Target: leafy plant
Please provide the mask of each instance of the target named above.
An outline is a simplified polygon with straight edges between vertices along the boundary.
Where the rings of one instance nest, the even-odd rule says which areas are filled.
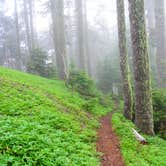
[[[45,76],[46,78],[55,79],[57,78],[57,75],[56,66],[51,63],[48,63],[45,69]]]
[[[82,108],[85,110],[90,111],[92,111],[93,110],[98,102],[98,98],[93,98],[88,100],[83,104]]]
[[[30,73],[38,75],[49,78],[56,78],[56,67],[51,63],[47,63],[48,57],[47,53],[40,48],[34,48],[31,52],[29,60],[27,66],[27,71]]]
[[[46,67],[47,53],[42,50],[39,48],[35,48],[31,51],[29,60],[27,66],[28,73],[29,72],[33,74],[36,74],[41,76],[45,76],[47,74],[45,73]]]
[[[93,80],[89,78],[86,72],[82,71],[80,71],[73,69],[74,70],[70,70],[69,77],[67,82],[68,86],[72,88],[74,90],[80,93],[81,95],[89,97],[95,97],[96,95],[96,91],[95,86]]]
[[[153,101],[154,117],[154,122],[155,132],[160,134],[161,136],[162,137],[166,139],[166,89],[159,89],[161,90],[157,89],[159,90],[153,90],[152,97],[153,97]]]

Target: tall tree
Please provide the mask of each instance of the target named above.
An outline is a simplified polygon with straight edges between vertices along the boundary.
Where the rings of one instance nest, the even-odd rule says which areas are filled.
[[[0,60],[1,65],[2,65],[17,69],[16,68],[16,66],[17,56],[16,58],[17,52],[16,34],[15,27],[15,22],[11,16],[6,16],[5,13],[0,11],[0,32],[1,30],[0,37],[0,57],[1,55]]]
[[[27,52],[28,56],[29,56],[32,49],[31,45],[30,36],[29,20],[28,13],[29,13],[28,10],[28,4],[27,0],[24,0],[23,4],[24,6],[24,16],[25,24],[26,36],[27,48]]]
[[[147,26],[148,36],[149,52],[150,62],[153,78],[156,84],[157,78],[157,73],[156,56],[156,52],[155,35],[155,30],[156,32],[155,27],[155,0],[145,0],[145,8],[146,14]]]
[[[158,85],[161,89],[162,88],[166,87],[166,52],[166,48],[165,43],[166,45],[165,38],[165,15],[164,0],[155,0],[155,13],[156,31],[156,42],[157,50],[156,61],[157,65],[158,79]]]
[[[124,115],[126,118],[131,120],[132,118],[132,92],[130,82],[129,72],[128,57],[127,49],[126,38],[126,31],[125,18],[124,1],[125,0],[117,0],[117,4],[118,26],[119,42],[120,60],[121,73],[123,81],[123,87],[124,105]]]
[[[153,110],[152,106],[151,87],[150,74],[149,61],[149,57],[147,45],[147,38],[145,22],[144,1],[145,0],[127,0],[129,1],[129,5],[130,25],[132,42],[133,54],[133,65],[134,71],[135,91],[135,105],[136,109],[135,116],[135,123],[137,127],[141,129],[141,131],[147,134],[153,135],[154,134],[153,125]]]
[[[67,50],[67,54],[68,62],[70,65],[71,61],[74,61],[74,56],[75,52],[74,51],[73,44],[75,32],[73,26],[74,28],[73,15],[74,1],[70,0],[66,0],[66,7],[65,5],[66,10],[65,21],[64,19],[65,23],[66,38]]]
[[[151,36],[153,36],[155,25],[155,9],[154,11],[155,7],[155,0],[149,0],[151,1],[147,0],[144,0],[145,6],[145,10],[147,14],[146,13],[147,21],[147,28],[149,32],[149,36],[153,35]]]
[[[16,33],[16,48],[17,46],[16,50],[17,48],[17,53],[16,62],[17,64],[16,63],[17,69],[21,70],[22,68],[22,60],[20,46],[20,41],[19,26],[18,13],[17,0],[14,0],[15,8],[15,19]]]
[[[34,20],[33,22],[34,18],[34,0],[28,0],[29,8],[29,20],[30,34],[30,43],[31,41],[30,45],[31,43],[31,48],[34,48],[35,47],[34,34]]]
[[[66,80],[68,74],[67,71],[66,48],[65,36],[64,23],[64,4],[63,0],[50,0],[51,6],[52,21],[53,31],[53,36],[55,48],[56,58],[56,62],[58,73],[59,78]]]
[[[85,48],[84,29],[84,25],[83,10],[83,0],[75,0],[76,9],[77,23],[77,28],[78,44],[77,42],[78,46],[78,63],[79,69],[84,70],[86,70],[86,52]]]
[[[92,72],[91,69],[92,71],[91,64],[91,58],[89,48],[89,30],[88,26],[87,13],[87,0],[84,0],[84,4],[83,7],[84,11],[83,14],[84,12],[83,18],[84,16],[84,35],[85,49],[85,54],[87,61],[88,74],[91,76],[92,76]]]

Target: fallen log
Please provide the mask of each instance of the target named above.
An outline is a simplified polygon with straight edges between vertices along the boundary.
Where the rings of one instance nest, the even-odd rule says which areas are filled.
[[[134,129],[132,127],[132,131],[135,137],[140,143],[144,145],[144,144],[148,144],[147,140],[142,136]]]

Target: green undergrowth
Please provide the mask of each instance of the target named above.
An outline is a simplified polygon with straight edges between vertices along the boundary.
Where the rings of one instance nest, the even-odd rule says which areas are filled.
[[[98,118],[111,110],[100,105],[97,100],[88,101],[80,97],[78,93],[73,92],[65,87],[65,83],[57,80],[51,80],[28,74],[3,68],[0,68],[0,147],[0,165],[3,166],[34,166],[38,165],[47,166],[95,166],[99,165],[99,158],[95,148],[96,134],[95,130],[99,127]]]
[[[122,154],[124,158],[125,162],[127,166],[165,166],[166,164],[166,154],[165,156],[166,148],[166,141],[156,136],[157,137],[153,137],[144,135],[144,136],[147,140],[149,142],[147,145],[143,145],[138,142],[135,138],[131,130],[133,128],[135,128],[134,124],[124,118],[121,112],[115,112],[112,119],[114,129],[118,136],[119,136],[121,147]],[[138,128],[137,131],[139,131]]]

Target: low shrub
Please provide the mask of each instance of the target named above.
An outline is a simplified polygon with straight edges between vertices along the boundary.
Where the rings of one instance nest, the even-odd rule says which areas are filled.
[[[98,98],[94,98],[87,100],[82,106],[83,109],[89,111],[94,110],[96,106],[96,105],[98,102]]]
[[[40,48],[36,48],[32,49],[30,56],[28,60],[27,67],[27,71],[30,73],[38,75],[44,77],[48,78],[55,79],[57,75],[56,71],[56,67],[55,65],[51,63],[47,63],[48,57],[48,56],[47,52],[44,51]]]
[[[115,106],[114,105],[113,99],[111,95],[103,95],[103,94],[99,96],[99,103],[103,106],[107,108]]]
[[[30,54],[30,56],[28,60],[27,67],[27,71],[30,73],[42,76],[44,76],[47,74],[45,73],[47,66],[46,62],[47,58],[47,53],[40,48],[36,48],[32,49],[32,50]]]
[[[96,89],[93,81],[91,78],[90,79],[87,73],[83,71],[74,70],[74,69],[70,71],[69,76],[67,83],[68,87],[69,87],[73,90],[77,91],[79,93],[83,96],[90,97],[95,97],[97,92],[96,93]]]
[[[153,100],[154,117],[154,126],[155,132],[161,136],[162,138],[166,139],[166,89],[161,89],[159,90],[153,90],[152,96]]]

